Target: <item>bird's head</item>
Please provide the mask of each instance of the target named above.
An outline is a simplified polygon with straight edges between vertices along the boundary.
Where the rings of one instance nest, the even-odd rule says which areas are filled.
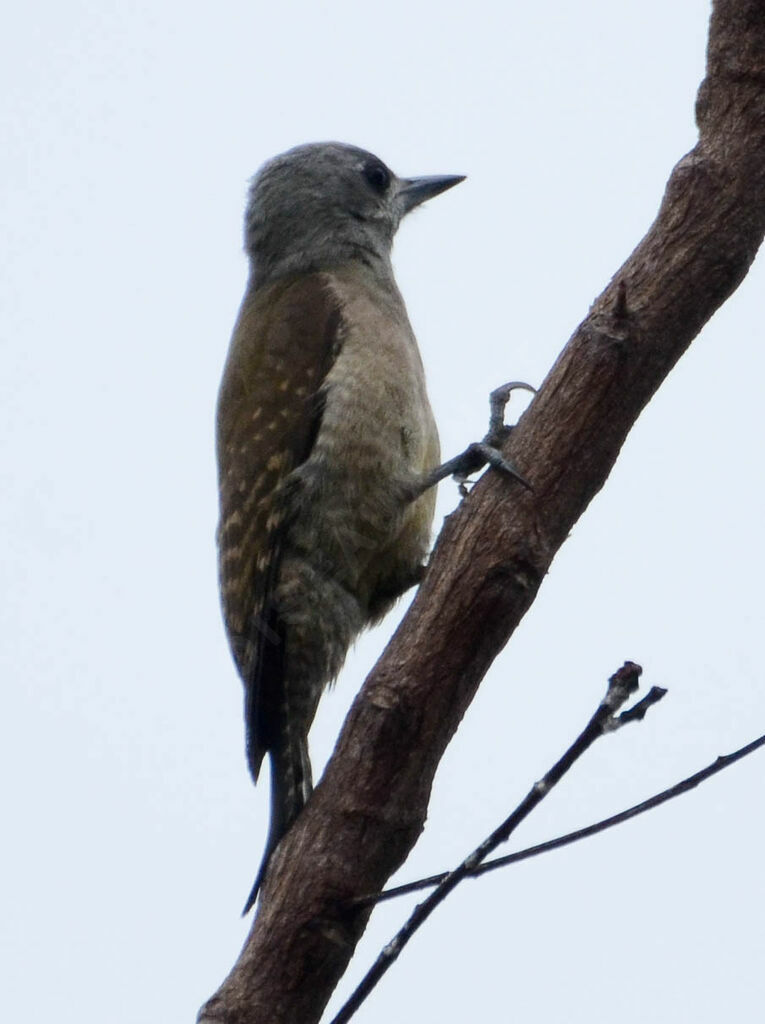
[[[464,180],[464,176],[446,175],[400,179],[377,156],[352,146],[331,142],[301,145],[267,162],[252,179],[245,221],[245,247],[260,277],[329,268],[355,260],[389,270],[392,241],[401,219],[415,207]]]

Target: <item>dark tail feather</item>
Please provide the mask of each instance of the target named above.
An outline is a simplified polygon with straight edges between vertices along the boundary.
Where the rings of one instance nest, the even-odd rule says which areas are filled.
[[[272,855],[304,806],[312,790],[311,770],[306,739],[300,736],[285,744],[283,750],[270,750],[271,804],[269,832],[262,860],[253,886],[241,915],[246,915],[255,904],[262,883],[265,877]]]

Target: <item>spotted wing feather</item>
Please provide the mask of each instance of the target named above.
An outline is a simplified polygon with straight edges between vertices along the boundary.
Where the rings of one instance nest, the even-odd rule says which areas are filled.
[[[288,476],[310,455],[321,417],[321,386],[342,344],[342,312],[323,275],[317,274],[297,280],[279,282],[264,289],[252,287],[245,296],[230,347],[218,401],[217,446],[220,497],[219,570],[224,618],[229,641],[245,688],[248,762],[255,779],[266,750],[272,746],[276,704],[280,698],[282,641],[279,622],[271,602],[279,570],[281,542],[288,525]]]

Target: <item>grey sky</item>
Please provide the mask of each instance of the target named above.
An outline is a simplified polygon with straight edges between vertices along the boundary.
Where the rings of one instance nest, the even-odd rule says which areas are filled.
[[[237,916],[260,856],[266,826],[267,786],[253,791],[244,764],[240,690],[219,619],[213,542],[216,512],[212,417],[218,379],[245,278],[240,226],[247,179],[264,159],[297,142],[333,138],[370,148],[401,174],[466,173],[469,180],[408,219],[397,239],[394,264],[421,346],[446,456],[484,433],[489,389],[511,377],[540,382],[571,331],[654,217],[670,167],[694,143],[693,100],[703,72],[708,5],[688,0],[533,4],[176,3],[157,4],[76,3],[18,8],[1,44],[3,262],[0,272],[2,606],[4,840],[1,942],[5,1015],[9,1020],[125,1024],[189,1022],[232,964],[247,930]],[[427,830],[399,877],[404,880],[451,865],[480,840],[560,753],[590,714],[611,671],[629,657],[671,693],[643,724],[600,742],[519,834],[518,845],[539,841],[625,807],[765,731],[762,662],[762,333],[764,269],[761,262],[697,341],[634,429],[611,479],[565,545],[531,612],[487,679],[438,771]],[[762,753],[678,802],[608,835],[463,887],[417,936],[358,1021],[711,1022],[756,1019],[763,999]],[[334,692],[324,699],[312,737],[314,761],[324,763],[352,695],[398,619],[394,616],[359,643]],[[411,902],[377,911],[334,1007],[403,919]],[[455,506],[456,488],[440,486],[440,514]]]

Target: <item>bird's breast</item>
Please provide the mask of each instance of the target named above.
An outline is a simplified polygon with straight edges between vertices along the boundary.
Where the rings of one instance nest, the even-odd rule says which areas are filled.
[[[352,590],[363,580],[412,570],[420,564],[427,550],[435,495],[430,492],[414,503],[404,498],[409,485],[439,461],[437,432],[427,396],[421,357],[398,292],[364,287],[349,279],[330,282],[342,311],[342,345],[323,385],[323,413],[311,456],[297,472],[302,484],[296,495],[299,506],[291,531],[293,542],[317,552],[335,572],[343,573]]]

